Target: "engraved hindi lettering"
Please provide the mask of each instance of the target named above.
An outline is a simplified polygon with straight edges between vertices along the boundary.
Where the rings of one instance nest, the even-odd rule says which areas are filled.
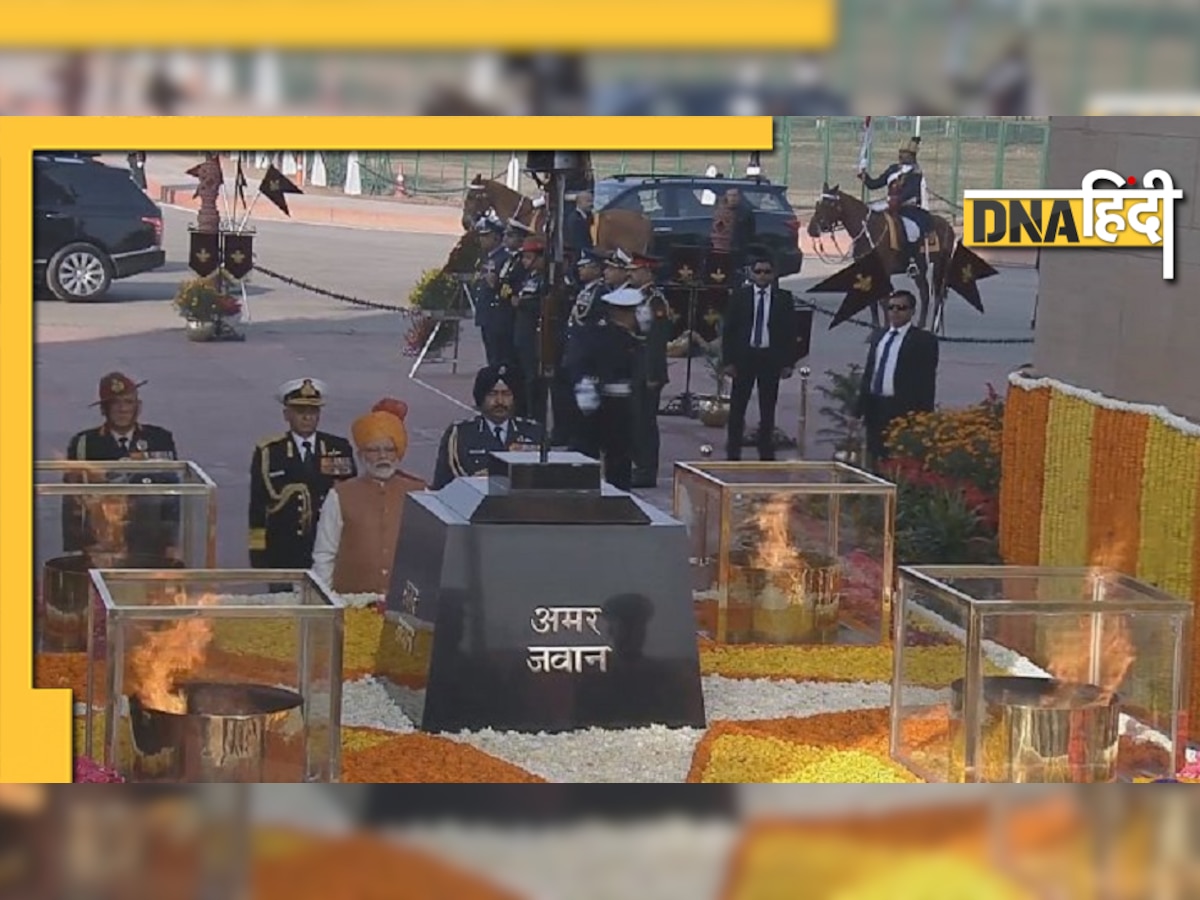
[[[402,619],[396,621],[395,628],[396,639],[401,648],[407,653],[411,654],[415,652],[416,631],[414,627]]]
[[[532,630],[540,634],[544,634],[558,630],[557,608],[537,607],[531,619],[531,626]]]
[[[596,634],[601,635],[598,625],[598,619],[604,611],[599,607],[586,607],[562,606],[560,607],[536,607],[530,621],[531,629],[538,634],[557,633],[561,630],[583,633],[586,626]]]
[[[564,672],[574,674],[581,674],[586,667],[595,667],[601,672],[607,673],[607,661],[612,648],[606,645],[593,646],[532,646],[527,648],[527,666],[530,671],[537,673]]]

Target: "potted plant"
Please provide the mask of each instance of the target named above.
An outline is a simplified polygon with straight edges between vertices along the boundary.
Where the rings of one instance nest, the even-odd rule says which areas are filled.
[[[411,356],[419,354],[436,327],[438,332],[429,348],[429,353],[436,355],[457,338],[458,319],[462,311],[462,294],[457,280],[440,269],[429,269],[424,272],[408,296],[409,313],[411,324],[405,335],[405,354]],[[442,328],[437,327],[442,323],[446,323]]]
[[[714,380],[716,389],[715,395],[701,400],[699,404],[699,420],[706,426],[716,428],[725,428],[729,417],[729,398],[726,388],[726,377],[724,370],[721,341],[719,336],[711,342],[703,340],[699,335],[693,334],[691,339],[703,352],[705,361]]]
[[[194,341],[231,340],[244,340],[243,336],[232,327],[228,320],[232,317],[240,314],[242,309],[240,301],[223,290],[219,283],[210,278],[196,278],[181,283],[173,302],[180,315],[185,319],[188,339]]]
[[[862,374],[862,367],[858,364],[850,364],[845,372],[826,370],[829,384],[819,384],[816,388],[826,402],[819,410],[820,415],[829,424],[818,431],[819,437],[833,444],[833,455],[835,459],[855,465],[860,462],[862,438],[860,424],[856,414]]]

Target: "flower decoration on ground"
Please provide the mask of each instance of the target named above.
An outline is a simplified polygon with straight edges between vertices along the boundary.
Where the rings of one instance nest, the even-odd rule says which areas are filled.
[[[236,298],[224,292],[212,278],[197,278],[186,281],[180,285],[173,302],[180,315],[186,319],[198,322],[217,322],[240,314],[242,310],[241,302]]]
[[[78,783],[124,783],[125,779],[114,770],[104,767],[88,757],[81,756],[74,759],[74,773],[73,782]]]
[[[885,437],[892,457],[881,466],[881,473],[898,485],[897,533],[897,553],[900,563],[951,564],[986,564],[998,562],[998,493],[1001,477],[1004,403],[989,384],[984,400],[969,407],[908,414],[895,421]]]

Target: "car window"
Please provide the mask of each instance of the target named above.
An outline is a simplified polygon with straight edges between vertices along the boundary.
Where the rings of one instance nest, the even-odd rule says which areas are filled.
[[[137,203],[140,193],[127,171],[107,166],[92,164],[71,164],[67,163],[48,168],[47,173],[54,181],[75,198],[75,202],[99,205],[112,205],[129,206]]]
[[[52,174],[39,167],[35,169],[33,196],[35,206],[56,206],[69,205],[74,202],[73,195],[69,188],[55,180]]]
[[[749,204],[757,210],[767,212],[786,212],[790,211],[783,194],[769,191],[760,191],[742,188],[742,193]]]

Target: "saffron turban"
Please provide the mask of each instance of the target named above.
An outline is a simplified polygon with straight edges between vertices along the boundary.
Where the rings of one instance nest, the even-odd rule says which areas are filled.
[[[408,438],[403,419],[394,413],[376,409],[354,421],[351,429],[354,442],[359,449],[370,444],[389,440],[394,444],[399,458],[403,458],[407,450]]]

